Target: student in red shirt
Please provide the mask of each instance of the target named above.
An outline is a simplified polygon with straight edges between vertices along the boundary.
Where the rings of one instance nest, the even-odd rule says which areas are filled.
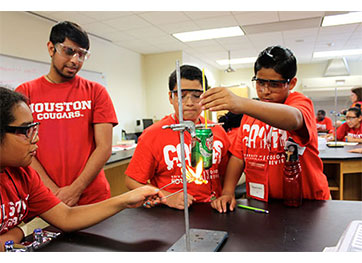
[[[24,236],[23,232],[18,226],[22,221],[27,222],[35,217],[39,216],[49,223],[64,231],[73,231],[91,226],[107,218],[124,209],[141,206],[151,207],[162,201],[162,193],[154,187],[146,186],[126,193],[91,205],[70,207],[61,201],[44,185],[37,172],[29,166],[37,151],[39,138],[38,133],[39,123],[34,121],[25,97],[19,93],[0,87],[0,251],[4,251],[4,243],[10,239],[19,244]]]
[[[346,122],[340,126],[337,130],[337,140],[339,141],[356,142],[362,143],[362,122],[361,109],[357,107],[353,107],[349,109],[348,110],[346,114]]]
[[[176,71],[173,71],[169,78],[169,102],[173,107],[174,113],[166,116],[158,122],[145,129],[140,137],[135,151],[126,171],[126,186],[131,190],[149,183],[159,188],[166,186],[162,191],[165,196],[176,193],[166,199],[166,205],[173,208],[180,209],[184,209],[184,192],[176,192],[182,190],[183,186],[181,166],[180,132],[176,132],[170,129],[163,129],[162,127],[168,125],[178,124],[179,109],[178,104],[176,76]],[[213,135],[213,153],[212,166],[202,172],[202,178],[208,181],[202,184],[187,183],[188,207],[194,202],[209,202],[215,198],[220,196],[222,188],[221,181],[224,175],[228,158],[228,149],[230,145],[226,132],[221,126],[216,126],[211,128]],[[205,119],[201,116],[200,96],[203,92],[202,79],[202,72],[199,68],[189,65],[184,65],[180,67],[181,86],[183,113],[183,119],[199,124],[205,123]],[[191,136],[189,132],[184,132],[184,144],[186,165],[191,166]],[[205,87],[207,87],[207,79],[205,76]]]
[[[326,177],[323,173],[322,160],[318,157],[317,132],[315,118],[312,101],[300,93],[291,91],[297,83],[296,74],[297,66],[296,59],[290,50],[279,46],[270,46],[260,53],[254,67],[255,76],[251,79],[255,85],[260,101],[239,97],[225,88],[212,88],[200,97],[203,108],[214,111],[225,110],[244,114],[237,138],[230,149],[231,155],[227,168],[223,189],[222,196],[212,202],[212,206],[221,213],[226,212],[228,207],[232,212],[236,204],[234,193],[235,186],[244,170],[246,177],[247,195],[258,200],[268,201],[269,198],[283,199],[283,170],[285,159],[285,148],[286,142],[292,139],[299,149],[300,158],[303,198],[310,199],[325,200],[329,198],[330,194]]]
[[[113,127],[118,123],[112,101],[105,87],[97,83],[83,78],[77,75],[90,55],[89,49],[90,43],[87,32],[78,25],[68,21],[56,23],[52,28],[47,46],[51,62],[49,73],[34,80],[23,83],[16,90],[28,98],[35,122],[41,122],[42,126],[38,134],[43,138],[39,143],[39,150],[31,165],[39,174],[44,183],[57,197],[70,206],[89,204],[99,202],[111,197],[110,187],[105,175],[103,167],[111,155]]]
[[[318,133],[319,132],[332,133],[334,128],[333,127],[332,121],[330,118],[326,117],[326,112],[323,110],[319,110],[317,114],[316,123]]]

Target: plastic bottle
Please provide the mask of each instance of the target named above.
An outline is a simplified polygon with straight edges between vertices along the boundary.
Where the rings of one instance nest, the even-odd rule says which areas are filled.
[[[42,244],[43,242],[43,232],[41,228],[38,228],[33,231],[33,235],[34,241],[38,242],[38,244]]]
[[[283,191],[284,205],[294,207],[299,207],[302,203],[302,187],[301,168],[298,156],[298,148],[294,145],[289,145],[286,154],[286,161],[284,165],[283,174]]]
[[[6,241],[4,245],[5,251],[6,252],[13,252],[14,250],[14,242],[13,240],[9,240],[7,241]]]

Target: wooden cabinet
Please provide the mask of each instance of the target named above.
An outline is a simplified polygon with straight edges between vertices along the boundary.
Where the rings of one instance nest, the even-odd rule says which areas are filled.
[[[111,195],[112,197],[123,193],[128,191],[129,190],[125,185],[125,172],[131,159],[131,158],[123,160],[119,161],[118,161],[104,166],[104,169],[106,177],[110,185]]]

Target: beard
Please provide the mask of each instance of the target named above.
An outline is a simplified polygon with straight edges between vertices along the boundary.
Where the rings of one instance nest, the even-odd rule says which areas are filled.
[[[72,75],[66,75],[61,72],[63,71],[60,71],[54,64],[54,69],[56,70],[57,74],[59,74],[61,77],[69,80],[75,77],[76,73],[75,73]]]

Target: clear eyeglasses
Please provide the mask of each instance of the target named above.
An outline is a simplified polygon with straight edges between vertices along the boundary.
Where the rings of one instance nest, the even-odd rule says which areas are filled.
[[[283,88],[290,83],[290,79],[284,80],[270,80],[257,78],[255,75],[252,79],[252,81],[254,88],[264,88],[262,89],[268,88],[272,92],[277,92],[281,90]]]
[[[181,89],[181,91],[182,101],[186,101],[188,96],[189,97],[190,97],[193,102],[197,102],[200,101],[200,96],[201,96],[203,92],[202,90],[190,89]],[[177,91],[178,90],[174,90],[170,92],[176,97],[178,96]]]
[[[73,58],[73,57],[78,55],[78,60],[81,62],[83,62],[88,59],[90,55],[90,51],[87,50],[82,48],[76,48],[62,44],[63,43],[57,43],[55,46],[56,51],[62,56],[68,58]]]

